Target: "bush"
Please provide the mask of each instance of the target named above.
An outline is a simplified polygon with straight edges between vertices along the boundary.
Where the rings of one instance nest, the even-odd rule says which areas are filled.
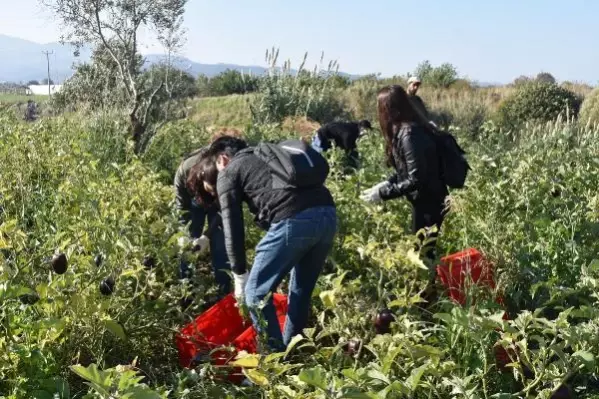
[[[582,105],[579,118],[582,123],[599,124],[599,88],[595,88],[591,93],[587,95]]]
[[[367,119],[371,121],[377,120],[377,93],[383,85],[376,77],[372,76],[368,78],[362,78],[356,81],[345,91],[344,95],[349,108],[355,119]]]
[[[513,129],[517,128],[527,121],[535,121],[544,122],[556,119],[561,114],[567,114],[571,117],[577,116],[580,106],[581,100],[577,95],[566,89],[555,84],[536,82],[532,82],[522,86],[513,94],[506,98],[500,106],[498,112],[498,122],[500,126],[506,129]]]
[[[286,62],[282,68],[277,67],[278,52],[268,52],[267,58],[271,66],[268,75],[260,80],[258,95],[251,100],[250,106],[253,122],[258,124],[281,123],[287,116],[303,116],[322,124],[348,116],[336,86],[339,82],[333,77],[337,74],[333,69],[337,64],[331,63],[326,71],[309,71],[304,68],[305,60],[300,66],[296,74],[292,73],[289,62]]]
[[[432,66],[429,61],[424,61],[416,67],[415,75],[419,77],[423,82],[424,85],[426,85],[437,88],[448,88],[458,80],[458,74],[455,66],[449,63],[445,63],[437,67]]]
[[[458,127],[471,138],[476,138],[478,135],[489,114],[489,110],[485,104],[472,98],[468,98],[457,101],[452,101],[442,108],[437,110],[430,111],[433,121],[442,128],[447,128],[451,125]]]
[[[556,81],[555,77],[551,74],[547,72],[542,72],[537,75],[535,80],[538,82],[543,83],[547,83],[554,84],[557,82]]]
[[[218,96],[225,96],[233,94],[244,94],[256,91],[258,87],[259,78],[250,74],[246,74],[236,70],[227,69],[227,70],[211,78],[201,75],[198,79],[198,88],[201,96],[207,97]]]

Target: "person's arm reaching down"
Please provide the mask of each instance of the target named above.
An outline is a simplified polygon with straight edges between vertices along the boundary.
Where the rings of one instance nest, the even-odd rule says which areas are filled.
[[[186,182],[182,167],[179,167],[177,171],[174,179],[175,195],[175,204],[176,208],[180,213],[179,220],[182,224],[186,224],[190,222],[191,218],[190,214],[191,202],[191,197],[187,189]]]
[[[219,197],[222,221],[226,250],[233,273],[238,275],[246,273],[246,264],[244,223],[242,207],[242,201],[243,195],[242,190],[235,180],[235,176],[230,176],[225,169],[220,175],[217,184],[217,190]]]

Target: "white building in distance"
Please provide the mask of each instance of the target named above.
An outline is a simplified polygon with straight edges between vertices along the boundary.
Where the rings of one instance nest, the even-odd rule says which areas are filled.
[[[28,88],[27,94],[30,95],[48,95],[48,85],[29,85]],[[62,87],[62,85],[50,85],[50,94],[54,94],[60,91]]]

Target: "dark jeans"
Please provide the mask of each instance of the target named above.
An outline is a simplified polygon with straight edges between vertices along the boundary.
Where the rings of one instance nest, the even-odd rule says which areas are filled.
[[[222,227],[215,229],[210,238],[210,245],[211,261],[215,279],[219,287],[219,292],[222,297],[231,291],[231,280],[226,271],[231,270],[226,252],[224,235]],[[198,238],[202,235],[206,221],[210,224],[217,213],[214,209],[207,212],[201,207],[194,204],[191,208],[190,213],[191,218],[190,231],[190,237],[194,239]],[[191,278],[191,267],[183,258],[180,263],[179,274],[179,279]]]
[[[416,235],[419,241],[417,247],[429,260],[435,260],[436,242],[447,211],[445,208],[445,197],[441,198],[411,201],[412,207],[412,233]],[[434,227],[432,226],[437,226],[438,232],[429,232],[428,234],[418,233],[421,229]]]
[[[332,247],[337,227],[336,211],[334,207],[315,207],[303,211],[292,217],[272,225],[257,247],[254,261],[245,290],[245,296],[255,328],[260,333],[262,329],[258,322],[261,316],[267,323],[266,331],[268,338],[268,344],[272,350],[283,351],[294,335],[300,334],[307,324],[311,303],[311,296],[326,259]],[[288,300],[288,311],[283,332],[281,331],[271,295],[260,314],[258,307],[263,299],[270,293],[274,293],[283,279],[290,273]]]

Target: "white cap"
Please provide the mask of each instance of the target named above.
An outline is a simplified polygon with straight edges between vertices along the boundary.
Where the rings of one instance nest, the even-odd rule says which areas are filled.
[[[420,77],[419,79],[417,76],[411,76],[408,80],[408,84],[417,83],[421,83]]]

